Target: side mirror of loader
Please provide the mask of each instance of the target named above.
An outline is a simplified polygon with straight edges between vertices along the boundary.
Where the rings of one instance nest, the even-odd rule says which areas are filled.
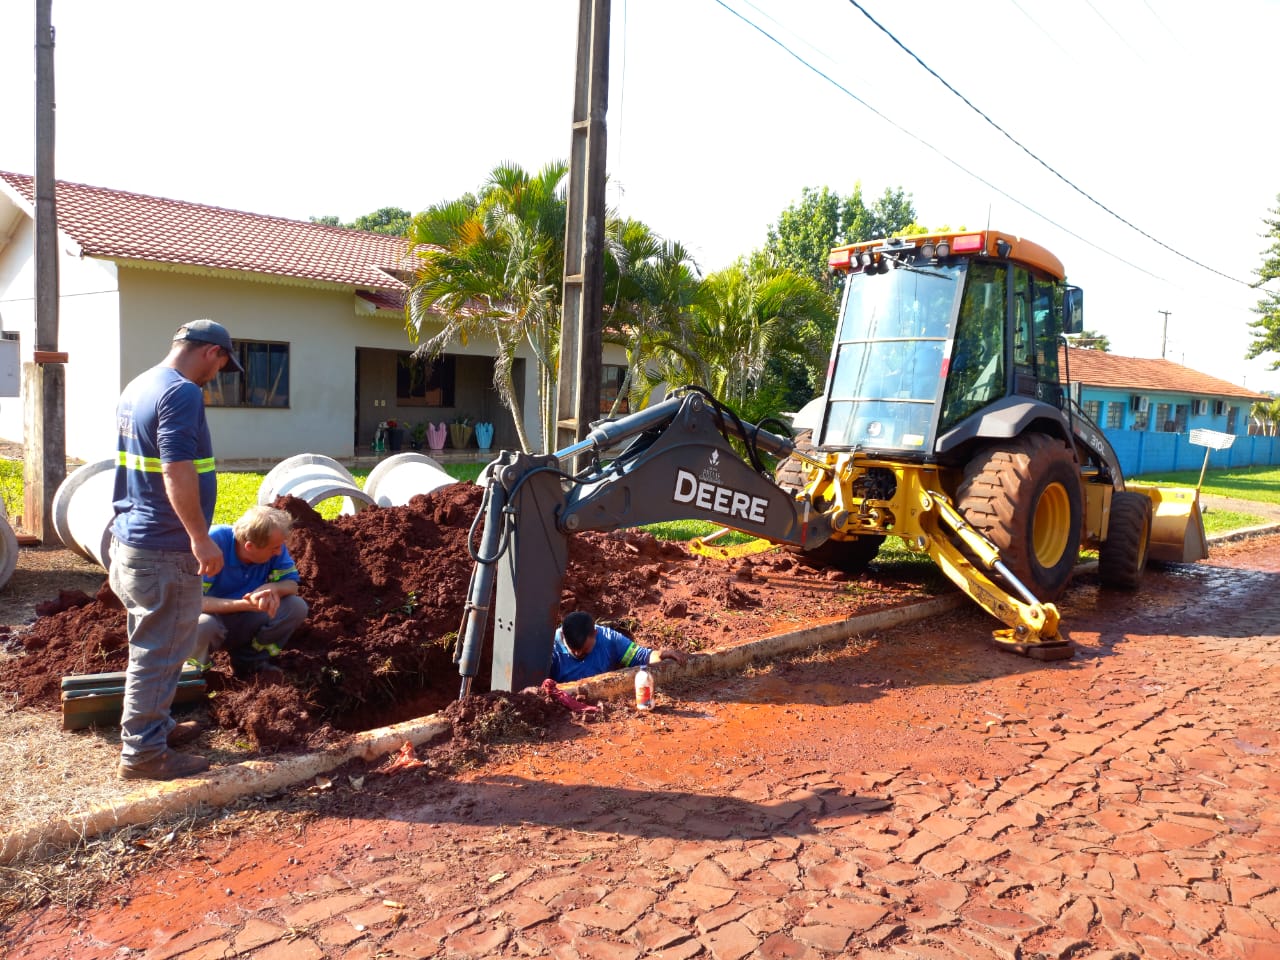
[[[1079,334],[1083,331],[1083,289],[1068,285],[1064,290],[1063,303],[1063,333],[1068,335]]]

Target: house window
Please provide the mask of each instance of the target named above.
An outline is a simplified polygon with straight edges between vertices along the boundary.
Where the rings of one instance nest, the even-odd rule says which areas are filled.
[[[1174,407],[1174,421],[1173,432],[1183,433],[1188,431],[1188,425],[1189,405],[1185,404],[1179,404]]]
[[[455,393],[456,359],[453,355],[445,354],[431,361],[420,358],[415,359],[412,353],[401,352],[397,354],[396,380],[397,404],[403,406],[455,407]]]
[[[1172,405],[1168,403],[1160,403],[1156,405],[1155,428],[1157,432],[1174,432],[1175,426],[1172,416]]]
[[[1148,410],[1140,410],[1134,412],[1133,420],[1130,429],[1136,431],[1147,431],[1149,424],[1149,414]]]
[[[203,388],[206,407],[227,407],[287,408],[289,404],[289,343],[237,340],[233,344],[244,371],[243,375],[226,369]]]
[[[1229,434],[1236,434],[1238,407],[1230,405],[1227,409],[1227,417],[1226,432]]]
[[[600,413],[608,416],[613,410],[613,404],[622,389],[627,371],[626,367],[621,365],[605,364],[602,371],[601,386]],[[629,400],[624,396],[618,407],[617,414],[629,413]]]
[[[1102,407],[1101,401],[1085,401],[1082,405],[1085,415],[1096,424],[1100,422]]]
[[[1110,429],[1121,429],[1123,422],[1123,418],[1126,405],[1124,402],[1116,402],[1115,401],[1107,403],[1107,417],[1105,426]]]

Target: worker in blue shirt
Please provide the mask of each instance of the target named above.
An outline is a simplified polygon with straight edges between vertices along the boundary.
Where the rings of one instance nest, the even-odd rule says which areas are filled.
[[[550,678],[558,683],[578,680],[598,674],[628,667],[645,665],[664,659],[673,660],[682,664],[688,662],[687,654],[673,648],[666,648],[656,651],[641,645],[615,630],[608,627],[596,625],[593,617],[585,611],[575,611],[566,615],[555,635]]]
[[[205,577],[197,641],[193,659],[204,668],[214,650],[226,648],[237,679],[274,682],[284,678],[280,669],[271,662],[307,615],[309,607],[299,595],[299,571],[284,542],[294,519],[284,510],[262,505],[250,507],[232,526],[214,525],[209,534],[223,554],[224,563],[218,574]]]
[[[208,759],[171,749],[194,734],[194,721],[176,724],[170,712],[182,667],[194,644],[201,597],[201,577],[218,573],[224,558],[207,533],[216,501],[216,467],[201,389],[224,372],[244,373],[227,328],[209,319],[198,319],[180,326],[163,361],[134,378],[121,393],[116,409],[118,459],[115,477],[109,583],[128,613],[129,658],[122,706],[120,776],[124,779],[168,780],[195,775],[209,767]]]

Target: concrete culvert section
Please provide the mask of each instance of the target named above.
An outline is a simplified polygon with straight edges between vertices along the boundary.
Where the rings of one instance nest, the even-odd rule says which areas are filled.
[[[111,528],[114,517],[113,497],[116,460],[104,459],[82,466],[67,476],[55,492],[52,508],[54,528],[63,544],[83,558],[108,569]]]
[[[0,505],[0,588],[9,582],[17,566],[19,546],[17,537],[10,523],[2,505]]]
[[[359,488],[352,474],[336,460],[324,455],[306,453],[293,456],[276,465],[264,478],[259,488],[257,500],[260,505],[270,505],[280,496],[294,496],[314,509],[324,501],[338,497],[344,498],[340,515],[350,515],[375,505],[371,497]]]
[[[376,505],[383,507],[405,505],[415,495],[426,494],[455,481],[435,460],[428,456],[413,451],[392,456],[378,463],[369,474],[364,485],[364,491]]]

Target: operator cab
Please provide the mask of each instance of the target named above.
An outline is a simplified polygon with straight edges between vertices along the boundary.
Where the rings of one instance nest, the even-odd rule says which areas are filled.
[[[1058,333],[1081,328],[1081,291],[1064,285],[1061,263],[1045,249],[1008,235],[988,231],[968,234],[940,234],[866,242],[838,248],[830,256],[831,268],[847,274],[837,334],[829,366],[823,423],[815,433],[818,447],[829,450],[856,449],[874,453],[932,458],[939,438],[1004,396],[1023,395],[1060,408],[1063,401],[1057,366]]]

